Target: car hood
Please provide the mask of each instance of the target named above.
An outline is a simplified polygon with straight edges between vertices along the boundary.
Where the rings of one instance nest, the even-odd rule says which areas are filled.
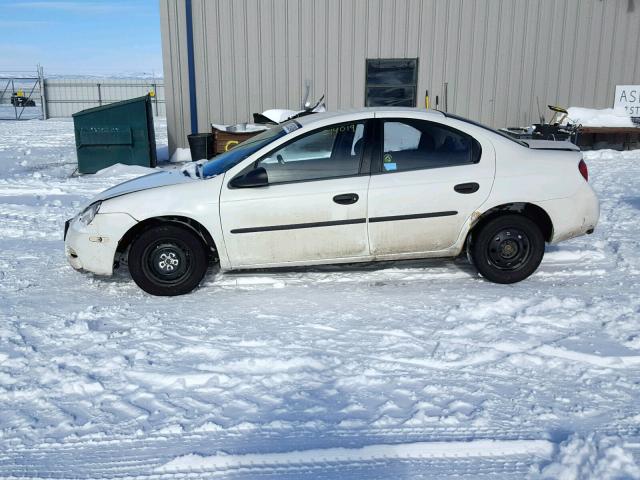
[[[107,200],[116,197],[135,192],[156,188],[173,185],[198,181],[198,179],[189,176],[179,170],[173,170],[169,171],[163,171],[150,174],[127,181],[110,188],[97,195],[91,202]]]

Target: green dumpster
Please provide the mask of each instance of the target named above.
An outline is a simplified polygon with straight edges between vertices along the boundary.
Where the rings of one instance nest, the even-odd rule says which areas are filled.
[[[147,95],[141,97],[84,110],[73,114],[79,173],[94,173],[102,169],[119,163],[127,165],[138,165],[152,167],[156,167],[156,155],[155,136],[152,113],[151,98]]]

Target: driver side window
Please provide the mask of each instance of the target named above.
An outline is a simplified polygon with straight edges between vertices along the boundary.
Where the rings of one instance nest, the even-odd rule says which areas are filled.
[[[267,172],[269,184],[310,180],[358,175],[360,167],[360,163],[363,147],[364,122],[353,122],[324,128],[294,140],[290,143],[270,153],[258,162],[257,167],[263,167]]]

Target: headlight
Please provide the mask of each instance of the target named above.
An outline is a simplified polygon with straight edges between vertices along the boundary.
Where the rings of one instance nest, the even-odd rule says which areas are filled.
[[[78,216],[78,220],[85,225],[89,225],[93,220],[99,211],[101,204],[100,200],[90,205],[81,212]]]

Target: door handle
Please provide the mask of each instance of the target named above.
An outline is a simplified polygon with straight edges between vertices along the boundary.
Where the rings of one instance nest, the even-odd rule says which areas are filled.
[[[478,183],[472,182],[468,183],[465,183],[454,186],[454,190],[459,193],[464,194],[469,194],[474,193],[478,191],[480,187]]]
[[[333,197],[333,201],[338,204],[345,205],[353,204],[357,202],[359,200],[359,196],[357,194],[353,193],[346,193],[348,194],[343,194],[337,195]]]

